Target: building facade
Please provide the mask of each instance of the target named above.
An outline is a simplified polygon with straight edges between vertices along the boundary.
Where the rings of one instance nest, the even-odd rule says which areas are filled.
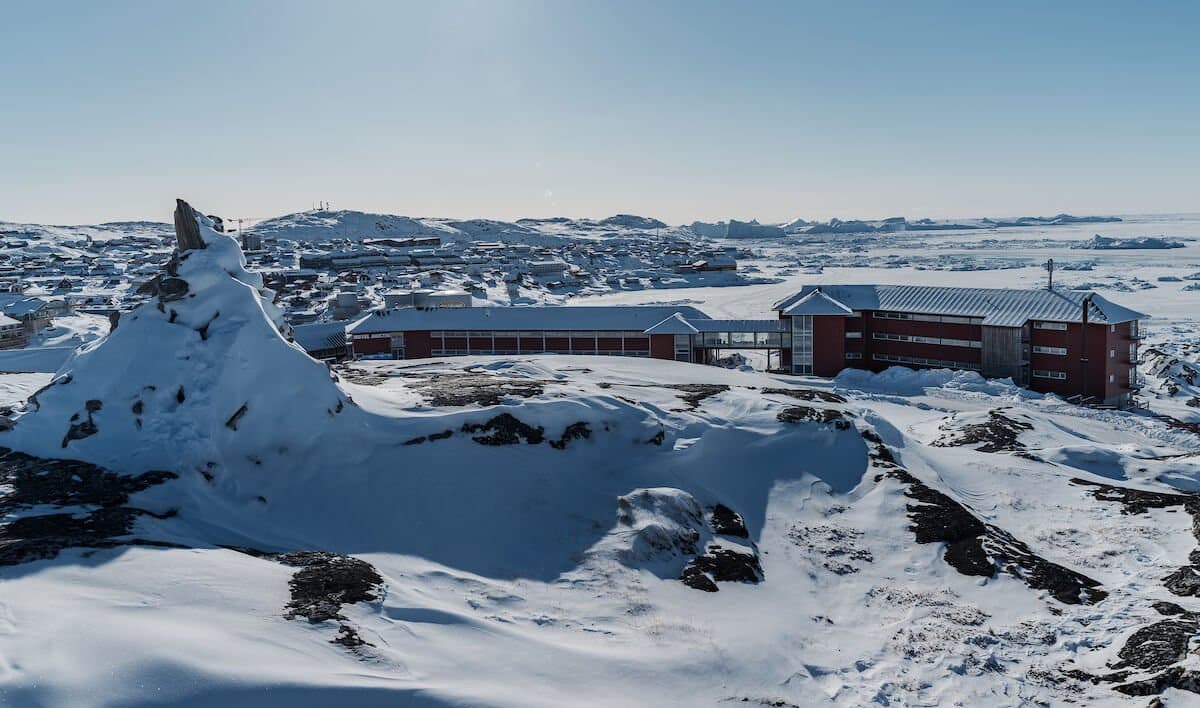
[[[1016,385],[1086,403],[1127,406],[1140,386],[1136,368],[1143,315],[1091,293],[1070,291],[960,288],[890,285],[812,285],[775,304],[776,318],[759,320],[718,320],[690,307],[467,307],[448,309],[403,307],[375,312],[347,328],[353,357],[409,359],[462,355],[577,354],[646,357],[694,363],[711,363],[723,353],[750,349],[766,351],[769,370],[799,375],[834,376],[847,367],[881,371],[892,366],[970,370],[995,378],[1011,378]]]
[[[812,285],[774,305],[780,319],[789,322],[793,346],[783,354],[783,368],[797,374],[833,376],[846,367],[881,371],[891,366],[972,370],[993,378],[1011,378],[1017,385],[1090,403],[1128,405],[1140,385],[1136,369],[1143,314],[1111,302],[1093,293],[1074,291],[959,288],[894,285]]]

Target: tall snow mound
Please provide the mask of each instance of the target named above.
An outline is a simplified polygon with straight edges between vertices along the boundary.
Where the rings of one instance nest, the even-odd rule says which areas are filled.
[[[119,470],[140,471],[152,467],[182,470],[212,466],[225,455],[253,456],[256,449],[295,444],[302,434],[344,410],[349,402],[323,366],[285,338],[286,325],[260,275],[247,270],[242,252],[233,237],[215,231],[209,218],[195,215],[204,248],[187,249],[175,257],[164,272],[146,286],[156,297],[121,318],[108,335],[76,351],[57,373],[52,382],[19,411],[8,444],[42,456],[81,458]]]

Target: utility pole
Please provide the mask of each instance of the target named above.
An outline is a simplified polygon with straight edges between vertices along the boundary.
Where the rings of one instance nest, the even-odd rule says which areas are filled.
[[[1053,283],[1054,263],[1053,259],[1048,259],[1045,265],[1045,267],[1048,273],[1048,290],[1053,290]]]

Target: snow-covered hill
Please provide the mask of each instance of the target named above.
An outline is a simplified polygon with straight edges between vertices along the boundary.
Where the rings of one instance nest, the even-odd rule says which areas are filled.
[[[437,236],[445,242],[492,241],[547,246],[559,245],[573,238],[644,238],[675,232],[658,220],[632,215],[620,215],[600,220],[559,218],[541,219],[524,219],[514,222],[485,219],[462,220],[442,218],[420,218],[340,210],[336,211],[312,211],[285,215],[258,222],[251,230],[263,236],[304,242],[341,239],[359,241],[380,238],[403,238]]]
[[[333,373],[289,342],[260,279],[246,271],[235,242],[197,218],[205,248],[189,249],[159,278],[154,299],[120,319],[116,331],[76,354],[28,404],[7,401],[0,463],[0,703],[7,705],[724,705],[1125,704],[1130,694],[1180,698],[1198,682],[1191,641],[1200,631],[1195,498],[1178,490],[1197,480],[1200,436],[1150,415],[1078,408],[969,373],[892,371],[821,381],[639,359],[545,356],[357,364]],[[17,398],[29,389],[24,377],[0,392]]]

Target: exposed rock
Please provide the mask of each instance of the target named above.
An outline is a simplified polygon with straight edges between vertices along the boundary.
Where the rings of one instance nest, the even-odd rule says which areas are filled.
[[[936,447],[975,446],[976,450],[989,453],[1006,452],[1017,452],[1025,450],[1025,446],[1018,440],[1021,432],[1034,429],[1031,423],[1001,413],[1001,409],[989,411],[987,422],[968,424],[958,428],[943,426],[944,436],[931,444]]]
[[[509,413],[502,413],[481,424],[475,423],[467,423],[462,426],[461,431],[470,434],[475,442],[486,445],[508,445],[517,444],[523,440],[528,444],[540,444],[544,439],[544,428],[531,426],[519,420]]]
[[[182,254],[189,250],[207,248],[201,236],[195,212],[189,204],[181,199],[177,199],[177,206],[174,213],[174,222],[179,254]]]
[[[1040,557],[1025,544],[1000,528],[980,521],[963,506],[946,495],[927,486],[903,469],[895,468],[886,472],[906,485],[905,495],[921,503],[908,505],[909,518],[913,522],[910,528],[919,543],[942,542],[946,544],[945,561],[964,575],[991,577],[999,570],[1014,576],[1033,589],[1048,591],[1052,597],[1065,604],[1094,604],[1108,596],[1098,581]]]
[[[715,534],[744,538],[748,538],[749,534],[742,516],[723,504],[718,503],[714,506],[709,518],[711,526]]]
[[[837,430],[846,430],[851,427],[851,422],[843,412],[830,409],[818,409],[806,406],[793,406],[784,409],[777,414],[777,421],[789,423],[815,422],[828,424],[832,423]]]
[[[569,441],[573,440],[590,438],[591,434],[591,430],[586,422],[578,422],[567,426],[558,440],[550,440],[549,445],[556,449],[565,449]]]
[[[274,559],[287,565],[299,568],[290,581],[291,599],[287,607],[287,618],[303,617],[312,622],[346,619],[340,613],[342,605],[359,602],[371,602],[379,598],[383,580],[373,566],[357,558],[321,551],[301,551],[279,554]]]
[[[153,471],[134,476],[120,475],[88,463],[72,460],[44,459],[0,447],[0,514],[0,565],[9,565],[54,557],[66,547],[100,548],[121,545],[171,545],[154,541],[129,537],[138,516],[148,515],[163,518],[172,513],[157,514],[142,509],[126,507],[129,495],[175,478],[174,472]],[[59,508],[70,507],[71,512],[25,515],[26,511],[45,507]]]
[[[683,392],[679,397],[685,402],[690,410],[694,410],[698,408],[701,402],[706,399],[729,390],[729,386],[725,385],[711,384],[676,384],[663,386]]]
[[[796,388],[764,388],[761,393],[765,394],[784,395],[804,401],[812,402],[835,403],[846,403],[847,399],[841,395],[831,392],[818,389]]]
[[[244,402],[238,409],[225,423],[225,426],[233,430],[237,431],[237,425],[240,420],[248,411],[248,406]]]
[[[715,592],[717,588],[714,584],[711,589],[697,576],[705,576],[712,581],[758,583],[763,579],[761,564],[756,553],[749,553],[717,545],[710,545],[705,554],[695,557],[683,570],[680,579],[691,587]]]
[[[1175,618],[1161,621],[1138,629],[1117,653],[1121,660],[1113,669],[1134,668],[1147,671],[1160,671],[1186,658],[1190,641],[1200,630],[1200,621],[1194,618]]]

